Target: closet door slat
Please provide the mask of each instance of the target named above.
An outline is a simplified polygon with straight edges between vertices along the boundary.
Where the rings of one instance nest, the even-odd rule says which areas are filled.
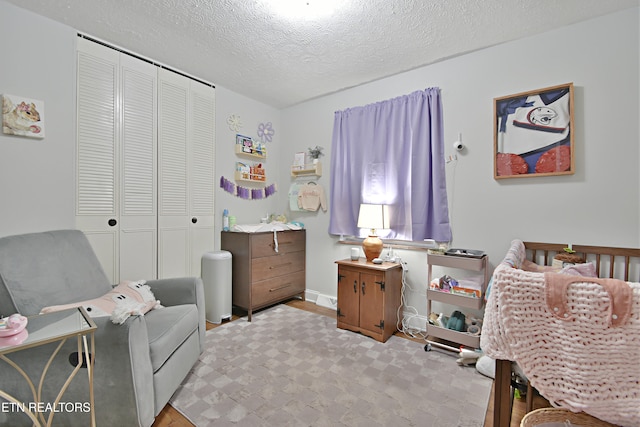
[[[215,157],[214,149],[215,133],[215,100],[212,88],[201,87],[200,90],[192,90],[192,124],[191,128],[193,132],[192,139],[191,170],[192,178],[191,213],[199,215],[214,215],[214,187],[215,179],[213,166]],[[206,89],[211,93],[200,93]]]
[[[187,120],[188,88],[162,78],[159,83],[160,88],[159,105],[159,148],[160,176],[159,207],[160,215],[187,215],[188,184],[187,175]]]
[[[113,64],[92,56],[81,53],[78,56],[78,107],[77,157],[78,161],[77,174],[77,214],[86,215],[115,215],[117,209],[115,193],[117,183],[116,159],[117,155],[115,142],[116,134],[115,121],[116,103],[115,90],[117,75],[117,67]]]

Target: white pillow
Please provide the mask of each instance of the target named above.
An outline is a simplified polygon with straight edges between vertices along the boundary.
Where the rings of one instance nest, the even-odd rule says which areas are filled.
[[[587,263],[573,264],[563,267],[559,273],[561,274],[582,276],[587,277],[593,277],[593,278],[597,277],[596,273],[596,269],[594,264],[590,262]]]

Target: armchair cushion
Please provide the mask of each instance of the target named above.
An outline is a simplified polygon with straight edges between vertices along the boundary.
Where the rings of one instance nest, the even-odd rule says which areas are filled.
[[[198,311],[198,331],[200,352],[202,353],[204,349],[206,326],[204,300],[204,289],[201,277],[186,277],[184,278],[160,279],[147,281],[156,298],[160,300],[165,307],[186,304],[196,304]]]
[[[155,310],[149,313],[146,317],[146,321],[150,355],[153,372],[159,370],[177,348],[181,346],[185,339],[198,329],[198,310],[194,303],[169,307],[166,307],[161,310]]]

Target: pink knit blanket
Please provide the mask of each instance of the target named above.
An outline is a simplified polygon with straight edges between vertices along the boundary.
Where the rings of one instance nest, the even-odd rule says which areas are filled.
[[[525,271],[512,267],[513,263],[502,262],[494,271],[492,287],[486,307],[480,345],[485,353],[495,359],[504,359],[517,362],[533,386],[553,404],[577,412],[582,411],[608,422],[627,427],[640,427],[640,283],[612,282],[589,278],[545,280],[545,273]]]

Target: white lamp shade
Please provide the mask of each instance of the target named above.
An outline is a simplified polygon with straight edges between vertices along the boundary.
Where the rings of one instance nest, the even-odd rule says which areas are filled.
[[[386,229],[390,228],[389,205],[369,204],[361,204],[358,217],[357,227],[361,228],[378,229]]]

